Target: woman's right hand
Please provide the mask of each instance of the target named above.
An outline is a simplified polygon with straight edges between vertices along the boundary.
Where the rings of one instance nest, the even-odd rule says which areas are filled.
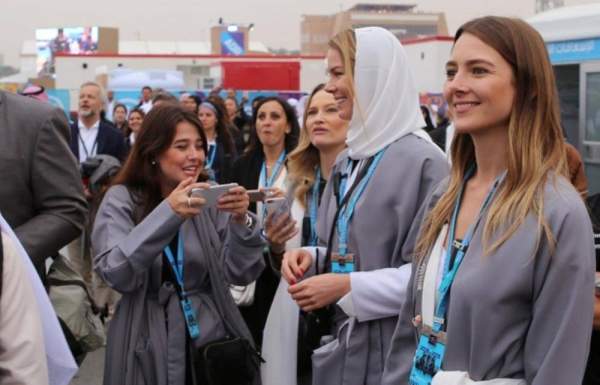
[[[193,188],[202,188],[207,189],[211,186],[207,183],[192,183],[192,178],[190,177],[179,184],[166,199],[172,209],[180,218],[185,219],[198,215],[200,212],[200,207],[206,203],[205,199],[198,197],[189,197]]]
[[[296,249],[285,254],[283,258],[281,272],[283,278],[291,285],[295,284],[297,282],[297,278],[301,278],[304,274],[311,266],[313,262],[311,254],[307,251],[303,249]]]

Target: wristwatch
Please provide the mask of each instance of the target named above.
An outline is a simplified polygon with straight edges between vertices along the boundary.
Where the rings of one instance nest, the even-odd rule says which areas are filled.
[[[595,291],[596,295],[600,295],[600,277],[597,277],[595,281]]]

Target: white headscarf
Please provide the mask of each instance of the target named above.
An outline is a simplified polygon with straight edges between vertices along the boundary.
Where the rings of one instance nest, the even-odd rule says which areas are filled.
[[[352,159],[363,159],[371,157],[393,142],[404,136],[412,133],[432,143],[430,136],[421,129],[425,124],[421,111],[418,90],[404,49],[396,37],[387,30],[379,27],[367,27],[355,30],[357,43],[354,80],[356,96],[353,108],[353,113],[346,142],[349,148],[349,154]]]

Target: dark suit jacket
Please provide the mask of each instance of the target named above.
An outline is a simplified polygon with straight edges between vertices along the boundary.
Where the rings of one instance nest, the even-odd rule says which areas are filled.
[[[101,120],[99,127],[97,142],[97,155],[103,154],[113,156],[123,163],[128,155],[128,152],[123,133],[116,128],[102,121]],[[71,123],[71,137],[70,144],[71,150],[77,160],[79,160],[79,135],[78,122]]]
[[[261,170],[264,159],[264,154],[260,151],[254,151],[245,153],[237,159],[233,166],[231,174],[230,182],[243,186],[247,190],[254,190],[258,189]],[[250,203],[249,208],[251,212],[256,213],[256,203]]]
[[[18,95],[0,91],[0,211],[14,231],[38,270],[42,271],[45,259],[53,255],[80,235],[84,225],[87,208],[76,160],[69,149],[70,135],[68,122],[65,113],[49,104]]]
[[[241,154],[244,152],[246,145],[242,132],[238,129],[232,125],[228,125],[228,129],[231,134],[237,153],[237,154]]]
[[[217,152],[216,156],[218,161],[218,168],[215,172],[216,183],[223,184],[231,183],[232,171],[233,166],[238,157],[236,152],[226,154],[223,144],[219,140],[217,137]]]
[[[443,152],[445,152],[446,138],[447,126],[448,128],[449,123],[446,124],[442,125],[441,125],[436,128],[433,130],[428,132],[428,133],[432,139],[433,142],[440,147]]]

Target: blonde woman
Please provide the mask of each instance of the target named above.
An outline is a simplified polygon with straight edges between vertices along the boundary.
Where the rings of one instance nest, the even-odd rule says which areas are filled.
[[[594,246],[589,218],[581,198],[567,179],[567,160],[561,127],[558,97],[553,72],[543,40],[533,28],[521,20],[486,16],[466,23],[457,31],[450,60],[446,64],[447,80],[443,90],[457,129],[451,149],[453,169],[449,180],[439,186],[426,204],[426,215],[416,250],[415,272],[409,286],[408,298],[402,311],[386,366],[383,384],[469,384],[493,380],[495,384],[582,384],[593,317],[594,283]]]
[[[336,158],[346,146],[345,141],[349,127],[348,122],[339,118],[337,104],[332,95],[325,91],[325,84],[319,84],[308,97],[307,106],[303,118],[303,128],[301,132],[298,147],[290,154],[288,164],[290,189],[288,195],[292,201],[292,218],[299,226],[296,232],[291,232],[282,223],[272,223],[271,216],[267,217],[265,230],[269,241],[273,259],[271,263],[273,267],[279,269],[284,251],[304,246],[317,246],[315,227],[318,209],[325,186]],[[314,347],[308,341],[305,333],[298,334],[299,316],[300,309],[287,291],[289,284],[282,278],[266,324],[263,354],[267,362],[262,368],[263,385],[292,385],[310,382],[311,372],[310,356]],[[301,325],[301,329],[307,325]]]
[[[325,89],[335,98],[339,117],[350,124],[346,142],[348,149],[339,155],[324,192],[316,226],[320,247],[297,249],[285,255],[281,273],[289,284],[292,297],[303,310],[309,312],[326,308],[332,313],[331,342],[316,350],[312,357],[312,383],[316,385],[359,384],[380,384],[385,358],[410,274],[409,251],[404,245],[410,240],[409,231],[419,208],[429,193],[447,174],[447,165],[443,155],[422,128],[425,124],[420,111],[418,92],[405,52],[398,39],[385,29],[371,27],[344,31],[332,39],[327,56],[330,79]]]

